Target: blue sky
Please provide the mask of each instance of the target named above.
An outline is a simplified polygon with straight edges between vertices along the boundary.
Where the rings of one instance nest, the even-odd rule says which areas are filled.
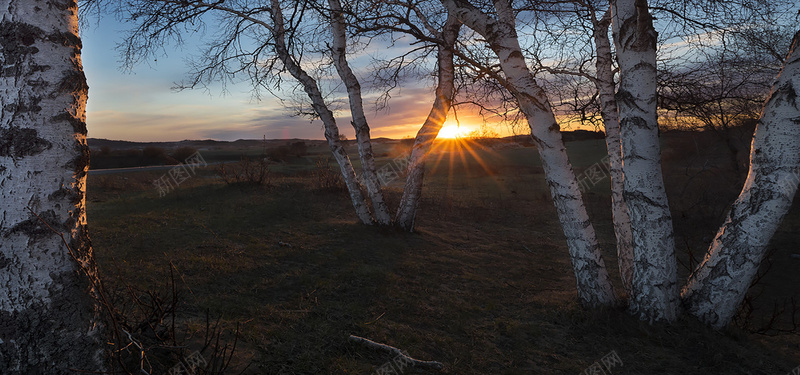
[[[120,56],[115,47],[122,39],[126,25],[119,23],[110,15],[99,20],[89,20],[81,32],[83,42],[82,61],[90,88],[87,112],[88,137],[138,141],[174,141],[188,139],[215,139],[219,140],[260,139],[265,135],[271,139],[303,138],[308,139],[324,139],[321,122],[291,116],[278,99],[265,95],[260,102],[252,98],[249,83],[227,85],[227,94],[219,88],[175,91],[170,88],[184,78],[187,70],[185,58],[198,52],[198,42],[191,41],[183,47],[167,46],[168,54],[136,66],[132,72],[122,72]],[[415,87],[406,87],[393,97],[389,110],[376,113],[371,105],[367,105],[373,137],[388,137],[399,138],[413,135],[425,119],[433,99],[433,88],[417,82]],[[351,138],[353,134],[347,111],[339,111],[339,126],[342,133]],[[459,115],[464,131],[471,130],[480,121],[460,110]],[[365,98],[365,103],[370,103],[369,98]]]

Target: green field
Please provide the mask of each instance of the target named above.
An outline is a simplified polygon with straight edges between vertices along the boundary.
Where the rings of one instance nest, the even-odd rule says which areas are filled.
[[[161,171],[90,176],[87,190],[89,225],[99,269],[110,293],[128,321],[149,323],[130,326],[132,336],[146,347],[151,373],[165,373],[183,355],[202,349],[217,320],[222,330],[218,346],[237,344],[228,368],[230,373],[277,374],[370,374],[391,360],[393,356],[348,342],[348,335],[358,335],[405,350],[413,358],[443,362],[445,374],[579,374],[614,350],[622,361],[611,370],[615,374],[785,374],[800,365],[800,337],[791,324],[793,298],[800,296],[800,260],[794,257],[800,237],[800,209],[794,207],[773,242],[768,263],[773,266],[753,289],[752,313],[732,328],[717,333],[686,317],[672,326],[650,326],[626,315],[624,308],[590,312],[579,307],[567,251],[534,147],[490,147],[471,143],[442,145],[430,159],[416,233],[410,234],[359,225],[344,190],[322,189],[315,180],[320,168],[314,160],[326,157],[324,146],[316,146],[305,156],[272,165],[269,185],[224,184],[210,165],[162,198],[151,182],[165,172]],[[686,146],[687,141],[677,136],[664,141],[665,172],[675,222],[682,277],[688,275],[692,253],[697,261],[730,201],[736,196],[741,177],[722,167],[708,169],[703,166],[724,160],[715,148]],[[609,180],[605,178],[584,195],[600,239],[612,277],[617,278],[610,213]],[[605,146],[602,140],[568,142],[570,157],[578,174],[604,158]],[[376,145],[379,166],[387,164],[403,150],[389,143]],[[403,184],[402,178],[387,185],[387,201],[396,207]],[[130,368],[138,366],[139,352],[125,349]],[[753,333],[774,317],[775,322],[766,333]],[[210,362],[215,356],[212,344],[201,353]],[[175,302],[176,309],[165,314],[152,314]],[[436,373],[430,370],[405,369],[404,373]],[[774,307],[786,306],[782,314],[773,313]]]

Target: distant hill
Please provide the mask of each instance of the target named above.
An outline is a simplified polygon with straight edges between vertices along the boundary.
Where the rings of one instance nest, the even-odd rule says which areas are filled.
[[[119,140],[112,140],[97,138],[89,138],[87,141],[90,148],[95,149],[99,149],[105,147],[115,150],[141,149],[149,147],[156,147],[166,149],[175,149],[183,147],[190,147],[200,150],[238,148],[266,147],[274,147],[289,144],[296,142],[304,142],[310,145],[322,144],[326,141],[318,140],[292,139],[266,140],[266,145],[264,140],[252,139],[242,139],[234,141],[221,141],[208,139],[204,140],[185,140],[173,142],[139,142]]]
[[[88,138],[88,146],[93,149],[99,149],[105,147],[115,150],[140,149],[148,147],[157,147],[167,149],[175,149],[183,147],[191,147],[199,150],[220,149],[261,147],[275,147],[298,142],[304,142],[310,146],[326,144],[326,140],[290,139],[267,139],[266,141],[258,139],[241,139],[234,141],[221,141],[208,139],[204,140],[185,140],[173,142],[139,142],[119,140],[112,140],[97,138]],[[600,131],[574,130],[576,131],[561,131],[565,142],[593,139],[604,139],[604,133]],[[522,135],[511,136],[500,138],[504,140],[526,143],[530,141],[530,135],[524,134]],[[373,143],[397,143],[402,140],[383,137],[372,138]],[[355,140],[350,140],[345,143],[351,144]]]

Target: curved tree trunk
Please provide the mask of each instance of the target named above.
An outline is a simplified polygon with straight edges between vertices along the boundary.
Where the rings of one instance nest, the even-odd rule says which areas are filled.
[[[423,125],[418,132],[413,146],[408,166],[408,173],[402,196],[397,213],[395,222],[398,227],[408,231],[413,231],[418,206],[422,191],[425,168],[425,160],[449,112],[454,93],[454,74],[453,51],[454,45],[460,30],[461,24],[455,16],[450,14],[439,38],[445,45],[439,44],[437,54],[438,82],[436,92],[436,97],[430,112]]]
[[[391,225],[391,218],[388,208],[384,200],[383,193],[377,175],[370,137],[370,129],[364,113],[360,83],[348,64],[346,56],[346,28],[341,5],[339,0],[328,0],[331,11],[331,25],[333,37],[332,42],[332,58],[338,73],[345,85],[348,93],[353,126],[355,131],[363,173],[363,180],[371,201],[377,223],[381,225]]]
[[[682,296],[689,313],[715,328],[721,328],[730,323],[752,282],[764,256],[768,244],[791,205],[800,180],[800,94],[800,32],[795,37],[784,67],[773,87],[771,95],[766,102],[752,142],[748,177],[739,196],[731,207],[727,217],[713,241],[704,260],[691,275]]]
[[[325,136],[330,149],[339,166],[357,216],[362,223],[370,225],[374,223],[351,162],[339,138],[339,130],[332,112],[327,106],[315,80],[305,72],[299,64],[291,55],[286,47],[283,15],[279,0],[271,0],[272,15],[274,23],[272,31],[275,42],[276,53],[290,74],[300,82],[312,102],[313,107],[323,123],[325,130]]]
[[[656,106],[656,34],[646,0],[616,0],[613,6],[613,25],[620,75],[620,83],[616,98],[619,107],[624,178],[623,197],[628,206],[632,227],[634,268],[631,289],[630,310],[641,319],[649,321],[674,321],[678,312],[677,266],[675,257],[672,221],[662,177]]]
[[[81,64],[81,44],[78,32],[77,6],[74,1],[58,0],[39,1],[5,0],[0,8],[0,56],[3,68],[0,74],[0,219],[0,282],[3,290],[0,294],[0,373],[31,373],[52,374],[78,371],[97,372],[105,370],[103,331],[95,298],[96,270],[86,228],[85,189],[89,152],[86,142],[85,110],[88,88]]]
[[[499,19],[495,19],[481,12],[465,0],[441,0],[452,14],[456,14],[463,23],[483,36],[498,58],[503,71],[513,88],[521,110],[527,118],[533,138],[541,158],[545,175],[562,228],[566,237],[576,281],[579,298],[584,305],[593,306],[613,304],[616,300],[594,231],[582,200],[577,181],[568,158],[558,125],[546,94],[533,77],[528,69],[517,38],[514,13],[506,0],[494,0]]]
[[[597,58],[596,62],[597,76],[595,82],[599,95],[602,116],[606,133],[605,137],[609,159],[613,223],[617,244],[617,251],[620,274],[623,286],[630,297],[631,294],[631,284],[633,276],[633,250],[631,226],[627,205],[623,197],[624,183],[624,175],[622,169],[622,153],[620,137],[620,128],[618,108],[615,97],[615,86],[611,45],[608,35],[611,18],[611,10],[610,7],[601,20],[597,20],[593,13],[593,37],[596,47]]]

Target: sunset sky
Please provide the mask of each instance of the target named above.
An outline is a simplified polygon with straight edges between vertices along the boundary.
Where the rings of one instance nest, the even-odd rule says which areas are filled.
[[[229,86],[225,95],[220,87],[176,92],[170,88],[186,76],[187,66],[184,59],[199,51],[198,45],[167,46],[168,54],[138,66],[131,73],[122,71],[119,54],[115,47],[122,39],[126,25],[116,22],[112,16],[105,16],[100,21],[92,20],[82,29],[84,67],[90,87],[87,118],[89,137],[137,141],[175,141],[187,139],[214,139],[218,140],[261,139],[264,135],[271,139],[301,138],[324,139],[321,122],[293,116],[273,96],[263,96],[260,102],[252,98],[249,82]],[[385,137],[400,138],[414,135],[430,109],[433,98],[433,80],[402,88],[398,95],[394,95],[388,111],[376,112],[369,97],[364,97],[373,137]],[[482,122],[466,108],[460,108],[459,119],[464,133],[474,129]],[[347,111],[340,111],[338,121],[341,132],[349,138],[354,137]],[[504,136],[510,134],[504,126],[497,126],[496,131]]]

